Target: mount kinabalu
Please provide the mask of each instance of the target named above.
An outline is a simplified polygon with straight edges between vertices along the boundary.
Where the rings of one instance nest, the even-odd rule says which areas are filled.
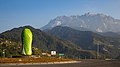
[[[87,30],[91,31],[104,32],[120,32],[120,20],[119,19],[115,19],[110,16],[109,16],[102,14],[96,14],[86,13],[86,14],[79,16],[68,16],[70,17],[66,16],[59,16],[49,22],[49,23],[40,29],[45,30],[50,29],[57,26],[66,26],[79,30],[84,31],[82,30],[86,30],[89,31]]]

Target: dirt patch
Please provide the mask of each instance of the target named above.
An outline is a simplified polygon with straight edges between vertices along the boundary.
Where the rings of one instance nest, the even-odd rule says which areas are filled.
[[[0,58],[0,62],[1,64],[8,63],[37,63],[50,62],[56,62],[69,61],[73,61],[71,59],[67,59],[57,58]]]

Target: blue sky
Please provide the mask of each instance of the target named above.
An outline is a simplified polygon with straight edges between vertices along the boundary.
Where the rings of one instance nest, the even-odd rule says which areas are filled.
[[[112,16],[113,17],[117,19],[120,19],[120,0],[0,0],[0,32],[1,32],[12,29],[12,28],[21,26],[30,25],[36,28],[40,28],[45,25],[52,19],[53,19],[58,16],[67,15],[65,16],[76,15],[83,15],[83,14],[88,12],[95,13],[101,13]]]

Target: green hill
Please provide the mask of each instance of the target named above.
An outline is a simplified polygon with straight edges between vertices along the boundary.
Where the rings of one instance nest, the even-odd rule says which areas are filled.
[[[80,49],[86,50],[90,50],[97,51],[97,46],[99,43],[99,52],[104,55],[107,56],[114,58],[118,56],[120,53],[120,48],[119,50],[120,46],[120,38],[113,37],[113,38],[111,37],[103,36],[93,32],[89,31],[82,31],[76,30],[68,27],[64,27],[58,26],[51,29],[52,30],[47,30],[46,33],[48,33],[53,36],[57,37],[63,40],[68,40],[80,47],[82,48]]]
[[[95,55],[95,52],[90,51],[86,51],[79,49],[81,48],[70,41],[64,40],[62,40],[47,34],[44,32],[38,29],[36,29],[30,26],[25,26],[23,27],[15,28],[11,30],[6,31],[0,34],[0,38],[4,40],[7,40],[12,42],[11,44],[9,43],[5,44],[9,46],[13,45],[13,42],[15,42],[14,46],[21,45],[21,34],[22,30],[26,27],[30,28],[33,34],[33,47],[39,48],[41,51],[48,51],[50,52],[52,50],[56,50],[58,54],[59,53],[64,53],[66,57],[73,58],[73,57],[76,58],[81,57],[79,58],[84,58],[84,57],[88,58],[93,57],[94,59]],[[5,50],[12,51],[10,52],[12,53],[8,52],[12,55],[15,55],[13,54],[19,55],[20,53],[20,51],[14,52],[12,52],[14,50],[12,50],[14,47],[12,46],[9,50],[6,46],[4,47],[0,47],[5,49],[7,49]],[[2,40],[0,45],[0,46],[4,44],[2,42],[3,42]],[[15,47],[15,50],[16,49],[19,47]]]

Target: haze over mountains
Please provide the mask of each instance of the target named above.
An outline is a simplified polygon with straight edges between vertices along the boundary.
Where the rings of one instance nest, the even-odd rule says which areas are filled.
[[[56,26],[66,26],[79,30],[83,31],[87,31],[102,32],[120,32],[120,20],[118,19],[114,19],[113,17],[102,14],[96,14],[86,13],[86,14],[79,16],[80,15],[68,16],[59,16],[50,21],[48,24],[41,28],[42,30],[49,29],[50,29]]]

